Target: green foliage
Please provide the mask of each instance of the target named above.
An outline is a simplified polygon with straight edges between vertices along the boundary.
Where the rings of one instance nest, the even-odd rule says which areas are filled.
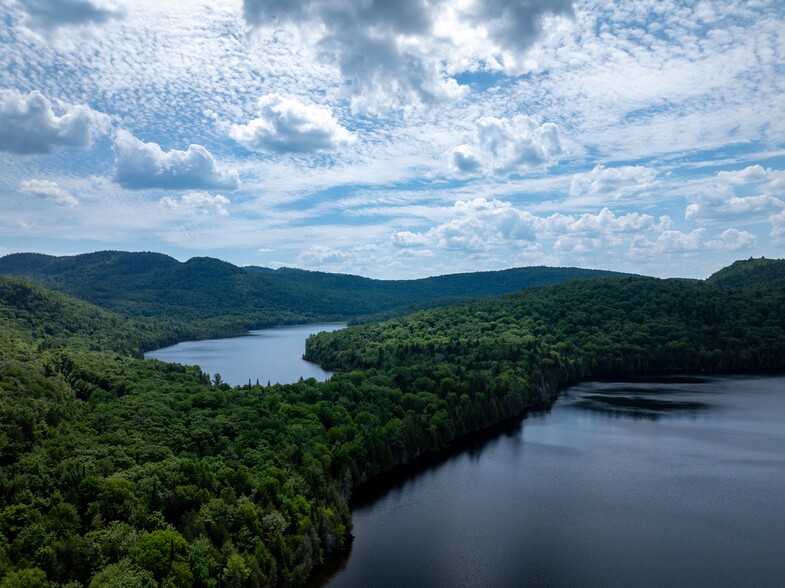
[[[291,269],[241,268],[212,258],[194,258],[182,264],[163,254],[105,251],[69,257],[56,257],[38,254],[13,254],[0,258],[0,272],[34,279],[79,298],[126,316],[185,320],[198,327],[200,337],[238,335],[246,329],[274,325],[345,319],[380,313],[403,314],[414,309],[461,299],[495,295],[535,285],[598,277],[624,277],[621,273],[573,268],[530,267],[493,272],[448,275],[417,280],[374,280],[357,276]]]
[[[307,379],[290,385],[232,387],[205,377],[198,369],[138,359],[139,350],[158,338],[180,337],[196,328],[190,323],[127,319],[19,278],[0,278],[0,586],[270,586],[303,584],[313,568],[345,545],[352,525],[346,500],[358,483],[424,452],[443,447],[460,436],[522,413],[527,406],[550,400],[558,387],[573,380],[612,373],[785,368],[784,290],[734,290],[702,283],[648,279],[596,280],[533,288],[498,298],[433,309],[397,319],[315,336],[308,341],[307,356],[342,371],[325,383]],[[230,266],[199,259],[189,271],[204,280],[218,272],[228,281],[240,275]],[[180,267],[154,256],[130,264],[128,271],[148,275],[149,263]],[[108,255],[107,281],[115,270]]]
[[[785,289],[785,260],[760,258],[751,258],[747,260],[739,260],[715,273],[706,280],[709,284],[731,288],[744,289],[754,289],[768,291]]]

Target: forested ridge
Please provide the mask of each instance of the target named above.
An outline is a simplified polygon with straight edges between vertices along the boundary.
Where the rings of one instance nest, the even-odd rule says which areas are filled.
[[[344,546],[352,526],[346,499],[358,484],[391,467],[448,444],[460,436],[521,414],[527,406],[550,401],[561,385],[578,379],[610,374],[775,369],[785,368],[785,289],[760,287],[760,272],[739,266],[733,271],[746,275],[729,288],[704,282],[642,278],[588,280],[530,288],[514,294],[417,312],[409,316],[311,337],[306,356],[342,371],[325,383],[308,380],[289,385],[231,387],[211,381],[196,368],[137,359],[140,349],[174,329],[189,330],[187,320],[166,323],[117,315],[27,280],[0,276],[0,586],[265,586],[302,584],[315,566]]]
[[[160,253],[102,251],[82,255],[58,257],[31,253],[12,254],[0,258],[0,273],[30,278],[109,310],[131,317],[150,317],[198,321],[206,336],[239,334],[245,330],[267,326],[310,322],[344,320],[382,313],[389,315],[402,314],[411,309],[443,304],[451,301],[496,295],[535,285],[599,277],[627,277],[623,273],[575,268],[527,267],[499,271],[456,274],[413,280],[375,280],[358,276],[285,268],[276,270],[256,267],[242,268],[213,258],[197,257],[182,263]]]

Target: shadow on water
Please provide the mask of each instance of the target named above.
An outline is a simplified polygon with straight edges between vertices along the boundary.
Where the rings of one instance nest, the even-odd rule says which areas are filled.
[[[390,470],[376,476],[355,488],[349,503],[352,509],[361,508],[373,503],[412,482],[419,476],[435,470],[456,456],[468,456],[471,461],[479,460],[483,453],[499,440],[519,436],[525,420],[542,417],[550,413],[551,405],[529,409],[522,417],[508,420],[483,430],[472,433],[454,441],[445,448],[422,455],[407,463],[396,466]]]
[[[591,395],[585,397],[573,405],[582,409],[614,416],[636,419],[658,420],[667,416],[672,416],[676,413],[694,413],[710,408],[709,404],[698,402],[685,402],[661,400],[637,396],[627,396],[617,397],[606,395]]]
[[[629,379],[623,383],[602,381],[590,382],[573,387],[570,394],[574,399],[573,407],[607,415],[635,419],[658,420],[663,417],[678,416],[697,413],[712,408],[711,404],[683,398],[699,391],[699,385],[714,382],[713,378],[698,376],[650,376]]]
[[[373,504],[391,493],[402,489],[408,484],[415,483],[420,476],[436,470],[452,459],[461,456],[468,456],[472,461],[479,460],[483,453],[501,439],[519,437],[525,420],[542,418],[550,413],[552,404],[529,408],[521,417],[508,420],[483,430],[472,433],[456,440],[446,448],[422,455],[407,463],[396,466],[390,470],[380,474],[355,488],[349,503],[351,509],[356,510]],[[346,568],[351,554],[353,536],[345,548],[341,550],[337,556],[316,568],[306,585],[310,588],[325,586],[333,577]]]

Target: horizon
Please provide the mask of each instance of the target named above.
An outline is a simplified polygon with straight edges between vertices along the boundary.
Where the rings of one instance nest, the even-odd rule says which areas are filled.
[[[734,261],[753,257],[782,258],[785,246],[785,17],[778,2],[727,3],[714,0],[612,5],[596,0],[409,1],[400,3],[309,0],[297,3],[123,0],[15,1],[0,4],[0,157],[0,256],[26,251],[61,256],[107,250],[160,252],[182,262],[193,257],[213,257],[239,266],[283,267],[384,279],[408,279],[536,266],[602,269],[654,276],[704,279]]]
[[[371,277],[364,275],[318,269],[311,269],[293,266],[280,266],[276,268],[249,264],[239,265],[218,257],[199,255],[183,259],[159,251],[147,250],[140,250],[136,251],[113,249],[106,249],[73,254],[52,254],[30,251],[22,251],[4,254],[0,254],[0,260],[6,257],[14,255],[42,255],[55,258],[84,256],[101,253],[146,254],[162,255],[170,258],[179,263],[186,263],[194,259],[211,259],[230,264],[240,269],[253,268],[275,271],[282,270],[292,270],[308,272],[317,272],[348,275],[372,280],[385,281],[398,281],[421,280],[446,276],[480,273],[499,272],[521,269],[534,268],[567,269],[578,269],[590,271],[618,271],[602,267],[583,267],[564,265],[553,266],[540,264],[536,265],[521,265],[489,270],[483,269],[469,271],[429,274],[414,277],[400,278]],[[619,272],[641,277],[651,277],[661,279],[686,279],[705,280],[715,273],[737,262],[759,259],[767,259],[781,262],[783,258],[773,258],[764,256],[756,257],[752,256],[748,258],[739,258],[724,266],[717,268],[702,278],[675,275],[667,276],[656,276],[648,274],[632,272]]]

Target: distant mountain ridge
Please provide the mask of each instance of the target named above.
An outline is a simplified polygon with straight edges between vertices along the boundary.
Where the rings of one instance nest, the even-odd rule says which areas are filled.
[[[345,320],[354,317],[512,292],[528,287],[579,279],[627,277],[631,275],[618,272],[576,268],[526,267],[495,271],[454,274],[411,280],[377,280],[358,276],[288,268],[274,269],[254,267],[243,268],[210,257],[195,257],[182,263],[164,254],[147,252],[101,251],[82,255],[58,257],[34,253],[11,254],[0,258],[0,273],[29,278],[107,309],[129,316],[162,316],[192,320],[217,317],[234,320],[248,328],[267,325],[320,320]]]

